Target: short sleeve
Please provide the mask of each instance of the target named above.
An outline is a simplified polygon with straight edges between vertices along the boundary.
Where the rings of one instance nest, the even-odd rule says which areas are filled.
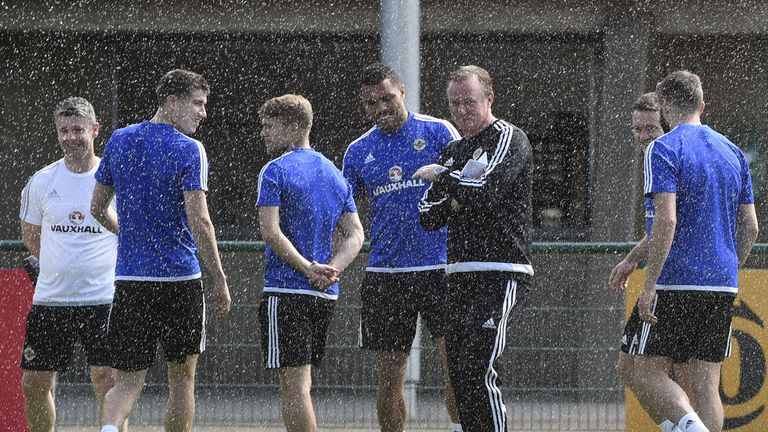
[[[32,177],[22,191],[21,196],[20,219],[25,222],[35,225],[42,225],[43,216],[39,190],[36,186],[35,177]]]
[[[739,199],[740,204],[754,204],[754,196],[752,186],[752,178],[748,163],[742,153],[741,158],[742,169],[741,174],[742,186],[741,193]]]
[[[346,182],[347,188],[347,192],[344,207],[343,213],[356,213],[357,211],[352,188],[348,182]]]
[[[182,189],[185,191],[193,191],[198,190],[207,191],[208,170],[209,168],[206,152],[201,142],[193,140],[194,144],[187,152],[182,177]]]
[[[110,164],[112,152],[113,146],[114,148],[113,138],[110,138],[102,155],[100,163],[94,176],[97,182],[114,188],[114,182],[111,170]]]
[[[352,197],[360,197],[364,189],[360,175],[358,164],[356,163],[356,159],[351,149],[348,149],[343,160],[342,173],[351,188]]]
[[[281,202],[280,195],[281,171],[278,165],[270,161],[262,170],[259,176],[258,183],[257,207],[274,206],[280,206]]]
[[[644,178],[645,186],[644,191],[645,195],[662,192],[677,193],[678,158],[677,155],[669,146],[658,140],[650,144],[646,150],[644,160]]]

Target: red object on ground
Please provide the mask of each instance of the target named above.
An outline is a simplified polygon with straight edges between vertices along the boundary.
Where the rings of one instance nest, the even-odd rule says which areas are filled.
[[[28,431],[24,414],[24,399],[21,386],[22,371],[19,365],[24,338],[27,315],[31,307],[34,288],[25,270],[21,269],[0,270],[0,330],[0,385],[0,432],[13,432]]]

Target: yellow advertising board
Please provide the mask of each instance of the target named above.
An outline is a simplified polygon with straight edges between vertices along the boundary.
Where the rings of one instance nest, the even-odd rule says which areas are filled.
[[[732,351],[732,355],[724,361],[721,376],[720,396],[724,404],[725,414],[724,431],[737,432],[768,432],[768,378],[766,368],[766,359],[768,359],[768,270],[742,270],[739,276],[739,293],[734,307]],[[629,390],[625,390],[626,412],[626,432],[643,432],[660,430],[646,413]],[[639,296],[645,275],[643,271],[635,271],[629,280],[626,299],[627,305],[626,318],[628,318]]]

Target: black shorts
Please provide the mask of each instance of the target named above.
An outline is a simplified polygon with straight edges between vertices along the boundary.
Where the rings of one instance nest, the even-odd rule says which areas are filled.
[[[367,349],[392,352],[408,352],[414,339],[418,314],[420,314],[433,338],[445,336],[447,291],[444,270],[432,270],[427,271],[395,273],[366,272],[361,287],[361,300],[360,347]]]
[[[310,295],[264,293],[259,306],[259,318],[263,366],[268,369],[309,365],[318,367],[324,356],[327,331],[333,316],[336,301]]]
[[[147,369],[154,363],[158,341],[163,348],[167,362],[183,363],[188,355],[200,354],[205,348],[205,306],[201,280],[195,279],[186,281],[162,282],[117,280],[112,310],[109,321],[108,334],[112,365],[116,369],[127,371],[135,371]]]
[[[23,370],[42,371],[64,371],[67,367],[74,349],[75,342],[79,340],[85,351],[88,365],[93,366],[109,366],[109,351],[107,347],[106,329],[110,305],[79,306],[49,306],[33,305],[27,319],[25,339],[20,366]]]
[[[720,363],[731,353],[731,322],[733,303],[736,295],[730,293],[699,291],[664,291],[657,291],[657,296],[652,306],[652,311],[658,320],[656,324],[650,325],[640,320],[636,304],[627,323],[622,337],[621,350],[628,354],[667,357],[678,363],[686,363],[692,358],[704,361]]]

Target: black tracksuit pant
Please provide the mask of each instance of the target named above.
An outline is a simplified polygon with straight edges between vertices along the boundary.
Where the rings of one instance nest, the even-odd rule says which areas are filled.
[[[448,368],[458,405],[462,427],[465,432],[506,432],[506,409],[503,403],[500,387],[501,383],[495,368],[507,342],[507,328],[519,318],[531,287],[531,276],[519,273],[492,271],[451,273],[447,275],[448,287],[448,324],[445,338],[448,357]]]

